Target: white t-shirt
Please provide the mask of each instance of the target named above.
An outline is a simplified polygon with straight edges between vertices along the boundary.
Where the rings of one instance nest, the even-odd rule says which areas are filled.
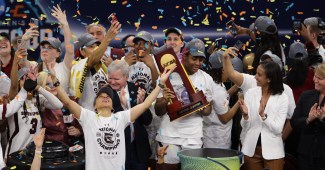
[[[86,109],[94,111],[94,108],[93,103],[97,93],[102,85],[104,85],[108,82],[107,81],[106,73],[101,69],[98,71],[93,76],[90,71],[87,71],[87,76],[86,74],[85,80],[82,97],[81,98],[79,101],[79,104]]]
[[[131,82],[132,82],[141,87],[144,87],[146,90],[151,88],[150,87],[152,82],[151,70],[150,69],[145,63],[141,62],[136,62],[136,63],[130,66],[129,67],[130,71],[129,72],[129,76],[128,81]]]
[[[169,117],[166,113],[163,117],[160,127],[158,131],[157,140],[158,141],[165,143],[181,145],[184,144],[184,139],[187,139],[187,144],[202,144],[203,130],[202,131],[203,125],[203,120],[202,116],[196,113],[193,113],[189,115],[178,119],[171,122]],[[198,90],[202,90],[208,102],[212,100],[213,86],[214,83],[211,76],[201,70],[197,70],[199,71],[194,74],[189,76],[189,77],[193,84]],[[188,101],[188,97],[186,97],[187,93],[178,73],[172,73],[170,79],[172,85],[176,94],[175,94],[179,99],[185,103],[189,102]],[[160,93],[158,97],[162,97],[162,93]]]
[[[61,86],[66,92],[67,94],[69,91],[69,82],[71,73],[69,72],[72,71],[68,69],[64,62],[59,62],[61,63],[56,63],[54,67],[55,73],[56,71],[56,76],[59,81]]]
[[[288,110],[287,119],[291,119],[292,116],[295,108],[296,107],[295,102],[293,95],[292,89],[287,85],[285,84],[283,84],[284,90],[283,92],[288,96]],[[242,74],[243,76],[243,82],[241,86],[238,88],[241,88],[243,91],[244,95],[250,88],[257,87],[256,79],[255,79],[253,75],[246,74]]]
[[[86,158],[86,170],[121,170],[125,169],[125,165],[124,167],[126,157],[125,152],[125,142],[124,129],[129,125],[130,121],[130,110],[118,112],[109,117],[104,117],[98,116],[95,112],[82,108],[80,117],[79,121],[83,129],[84,134],[85,138]]]
[[[219,85],[221,84],[214,83],[213,88],[213,106],[211,114],[208,116],[204,116],[203,119],[203,134],[204,138],[203,139],[204,147],[207,148],[219,148],[230,149],[231,145],[231,136],[232,124],[232,120],[231,120],[225,124],[224,124],[219,120],[218,115],[222,115],[229,111],[229,100],[230,98],[228,93],[224,86]]]

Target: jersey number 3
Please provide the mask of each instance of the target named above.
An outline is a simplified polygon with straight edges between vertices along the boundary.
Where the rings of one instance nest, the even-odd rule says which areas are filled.
[[[34,117],[31,121],[32,126],[33,127],[29,130],[30,134],[35,134],[38,122],[39,121],[35,118]]]

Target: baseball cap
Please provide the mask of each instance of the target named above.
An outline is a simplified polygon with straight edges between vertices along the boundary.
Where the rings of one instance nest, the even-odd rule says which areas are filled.
[[[93,35],[92,35],[88,33],[82,35],[78,38],[78,42],[77,44],[79,48],[81,48],[85,46],[87,47],[92,45],[96,43],[99,44],[100,44],[100,41],[94,38]]]
[[[212,53],[209,58],[209,61],[213,69],[218,69],[223,67],[223,57],[224,51],[216,51]]]
[[[0,72],[0,88],[1,86],[0,91],[0,96],[4,96],[9,94],[10,87],[11,85],[11,81],[9,77],[3,72]]]
[[[254,25],[250,26],[251,29],[252,27],[256,30],[264,33],[271,34],[275,34],[277,32],[277,28],[273,20],[266,16],[259,16],[255,21]],[[269,27],[273,27],[274,29],[274,31],[270,32],[271,31],[267,31],[267,30]]]
[[[183,38],[183,34],[181,30],[175,27],[170,27],[172,28],[169,28],[165,30],[164,29],[165,34],[165,38],[167,38],[167,37],[170,33],[174,33],[180,36],[181,36],[181,40],[183,41],[184,39]]]
[[[224,51],[216,51],[210,55],[209,60],[210,63],[212,67],[212,69],[218,69],[223,67],[223,57]],[[243,72],[243,65],[242,60],[237,57],[235,57],[231,59],[231,62],[235,70],[239,72]]]
[[[154,43],[154,39],[150,33],[146,31],[140,31],[140,33],[139,31],[133,40],[134,44],[135,43],[142,39],[143,40],[147,42],[149,42]]]
[[[241,73],[243,72],[243,62],[240,58],[236,57],[235,57],[231,59],[231,62],[234,68],[234,70],[235,70]]]
[[[308,54],[304,44],[300,42],[295,42],[290,45],[289,56],[289,58],[294,59],[300,59],[302,60],[308,57]],[[298,55],[299,54],[301,55]]]
[[[51,38],[46,38],[48,39],[44,40],[41,42],[40,43],[41,46],[47,43],[48,43],[56,49],[60,50],[61,52],[61,41],[58,39],[53,37],[49,37]]]
[[[261,56],[261,60],[259,61],[263,61],[265,60],[269,57],[271,60],[279,65],[281,69],[281,71],[283,67],[281,59],[276,55],[274,54],[269,50],[267,51]]]
[[[184,50],[188,50],[192,56],[199,57],[199,56],[202,57],[206,58],[205,53],[205,46],[204,42],[199,39],[195,38],[190,41],[191,42],[186,43],[185,48]]]
[[[97,99],[100,94],[105,93],[112,99],[112,102],[114,98],[114,94],[112,89],[110,89],[112,88],[108,86],[104,86],[101,88],[100,89],[97,94],[95,100]]]

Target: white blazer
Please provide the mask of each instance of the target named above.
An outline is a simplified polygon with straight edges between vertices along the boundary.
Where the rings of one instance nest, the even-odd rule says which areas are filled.
[[[285,156],[283,143],[282,136],[282,132],[288,110],[288,97],[284,92],[280,95],[271,95],[267,103],[264,111],[267,115],[267,118],[264,122],[259,115],[259,111],[260,102],[262,95],[261,87],[256,87],[248,90],[244,97],[244,100],[248,109],[248,114],[249,118],[245,121],[242,117],[241,124],[242,128],[245,133],[242,140],[242,152],[247,156],[251,157],[254,155],[257,142],[260,134],[261,134],[261,140],[262,154],[263,158],[267,160],[283,158]]]

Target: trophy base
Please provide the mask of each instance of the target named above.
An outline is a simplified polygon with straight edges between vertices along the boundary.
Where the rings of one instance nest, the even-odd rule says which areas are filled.
[[[186,105],[181,105],[183,104],[179,101],[178,100],[167,106],[168,116],[169,114],[170,120],[171,121],[173,121],[182,117],[184,117],[193,113],[201,109],[203,109],[209,105],[209,101],[208,103],[202,91],[197,91],[197,92],[191,95],[190,94],[190,99],[194,100],[190,103]]]

